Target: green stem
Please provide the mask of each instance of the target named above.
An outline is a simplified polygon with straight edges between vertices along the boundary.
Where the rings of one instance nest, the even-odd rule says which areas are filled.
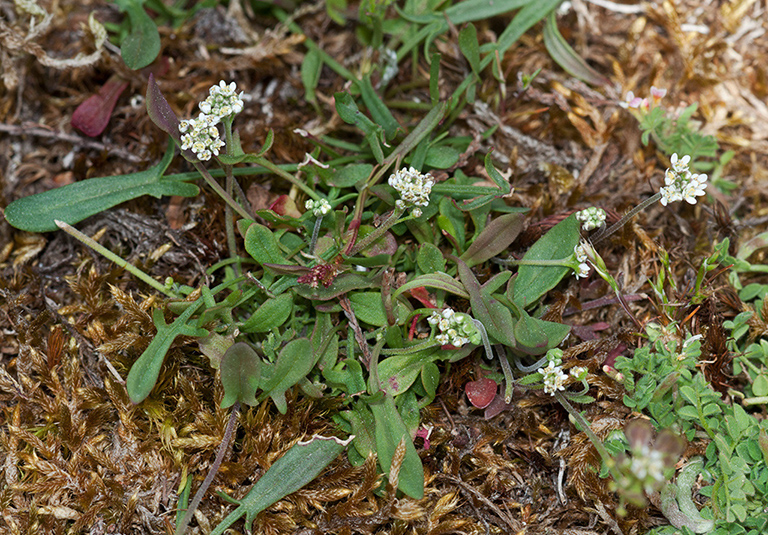
[[[406,209],[396,206],[392,213],[384,222],[381,226],[377,228],[358,242],[347,252],[347,256],[354,256],[368,247],[383,236],[399,219]]]
[[[125,269],[145,283],[171,298],[180,298],[180,295],[170,290],[137,267],[122,258],[106,248],[88,236],[84,234],[65,222],[55,220],[56,225],[61,229],[106,258],[121,267]]]
[[[197,170],[203,177],[206,182],[228,205],[244,219],[252,219],[252,216],[229,195],[218,183],[211,175],[205,167],[199,162],[194,162],[194,165]]]
[[[605,464],[608,468],[615,481],[620,481],[621,475],[615,470],[613,459],[605,447],[603,443],[592,430],[589,423],[571,404],[562,392],[555,391],[554,395],[560,404],[565,408],[578,424],[590,440]]]
[[[661,193],[656,193],[625,214],[619,221],[608,228],[600,231],[594,236],[591,239],[592,244],[595,245],[612,235],[622,227],[639,212],[643,210],[661,199]]]
[[[287,180],[297,187],[314,200],[318,201],[322,199],[322,197],[314,191],[307,185],[297,179],[292,175],[263,157],[256,158],[255,162],[273,173]]]

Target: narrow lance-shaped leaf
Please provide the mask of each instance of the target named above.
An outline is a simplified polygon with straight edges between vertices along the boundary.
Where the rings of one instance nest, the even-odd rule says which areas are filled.
[[[458,266],[459,276],[464,286],[468,290],[472,311],[472,315],[483,324],[489,334],[499,342],[510,347],[515,347],[515,338],[513,330],[513,321],[511,311],[491,296],[481,291],[481,287],[477,279],[465,262],[458,258],[453,257]]]
[[[563,68],[566,72],[583,81],[598,86],[607,86],[610,82],[607,78],[601,75],[585,62],[573,49],[565,40],[559,31],[556,20],[556,12],[552,11],[546,19],[543,30],[543,37],[546,48],[550,55],[558,65]]]
[[[6,220],[14,227],[31,232],[47,232],[58,230],[56,220],[72,225],[124,202],[146,195],[152,195],[156,197],[176,195],[188,197],[199,194],[199,189],[196,185],[176,180],[164,179],[162,177],[174,154],[173,143],[171,142],[162,160],[156,165],[143,171],[126,175],[121,175],[88,179],[13,201],[5,210]]]
[[[513,213],[500,216],[493,220],[474,240],[461,257],[467,264],[470,267],[485,261],[497,255],[503,251],[513,242],[523,229],[524,221],[525,218],[520,213]]]
[[[231,513],[212,531],[210,535],[222,535],[226,529],[244,515],[246,516],[246,527],[250,527],[257,514],[286,496],[300,489],[313,480],[338,456],[354,437],[344,441],[334,437],[325,437],[316,435],[306,442],[298,442],[284,456],[277,460],[257,482],[244,498],[239,502],[239,506]]]
[[[463,284],[445,273],[439,272],[422,275],[415,278],[399,287],[393,294],[393,299],[405,292],[415,288],[426,287],[441,289],[458,296],[467,299],[469,298],[469,294],[466,290]]]

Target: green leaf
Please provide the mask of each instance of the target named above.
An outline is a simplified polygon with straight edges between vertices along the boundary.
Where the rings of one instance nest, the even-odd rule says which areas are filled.
[[[548,266],[520,265],[514,285],[513,300],[520,306],[527,307],[534,303],[547,292],[556,286],[563,277],[571,271],[569,267],[559,266]],[[531,261],[568,259],[573,255],[574,247],[579,243],[579,224],[573,214],[556,225],[534,244],[522,259]]]
[[[350,292],[354,290],[371,288],[374,284],[374,281],[364,276],[353,273],[343,273],[337,277],[331,285],[327,288],[321,285],[316,288],[306,285],[297,286],[294,291],[299,295],[307,299],[314,300],[327,301],[338,297],[343,294]]]
[[[507,194],[511,192],[511,186],[508,180],[505,179],[493,164],[491,157],[491,152],[486,154],[484,162],[485,169],[491,179],[496,183],[500,190],[500,193]]]
[[[269,332],[274,330],[283,325],[290,315],[293,309],[293,297],[291,293],[287,292],[273,298],[267,299],[240,327],[241,331],[247,333]]]
[[[150,344],[131,368],[126,381],[126,387],[131,401],[137,404],[144,400],[155,386],[164,358],[177,336],[193,336],[202,337],[210,334],[207,330],[195,327],[187,323],[202,303],[202,298],[193,303],[169,325],[165,323],[163,312],[157,308],[153,313],[153,320],[157,329],[157,333]]]
[[[421,373],[423,365],[431,360],[425,360],[424,352],[419,352],[403,355],[393,356],[385,359],[378,364],[378,371],[381,389],[394,397],[408,390]],[[434,348],[432,348],[428,351],[435,353]]]
[[[429,166],[436,169],[447,169],[454,166],[458,162],[461,155],[459,151],[451,146],[443,145],[433,145],[428,148],[425,157],[424,163]]]
[[[359,293],[349,294],[349,298],[352,308],[357,319],[368,324],[379,327],[387,325],[387,318],[380,292],[357,292]],[[393,300],[393,306],[398,325],[407,320],[408,312],[403,304]]]
[[[315,92],[318,84],[323,64],[322,57],[317,49],[309,49],[306,54],[301,66],[301,78],[305,93],[305,100],[311,103],[315,103],[317,99]]]
[[[317,477],[327,465],[336,458],[350,442],[334,438],[315,435],[307,442],[300,442],[295,445],[283,456],[279,459],[261,476],[236,509],[231,513],[212,531],[210,535],[222,535],[226,529],[244,515],[246,516],[246,527],[250,527],[257,514],[286,496],[300,489]]]
[[[399,287],[393,294],[393,299],[405,292],[414,288],[423,287],[435,288],[443,290],[463,298],[468,299],[469,295],[461,282],[458,281],[445,273],[439,272],[435,273],[430,273],[423,275],[417,277]]]
[[[435,398],[438,385],[439,387],[440,374],[438,366],[434,362],[430,361],[425,363],[422,369],[421,376],[422,385],[427,394],[430,402]]]
[[[385,138],[385,133],[384,128],[367,117],[360,111],[352,96],[347,93],[338,92],[334,94],[336,107],[337,112],[343,121],[347,123],[355,126],[362,131],[378,163],[383,163],[384,159],[384,155],[381,147],[381,143]]]
[[[439,248],[430,243],[422,243],[418,250],[416,261],[421,271],[427,274],[433,274],[444,271],[446,263]]]
[[[163,158],[158,164],[144,171],[131,174],[94,178],[81,181],[17,200],[8,205],[5,210],[6,220],[14,227],[30,232],[48,232],[59,229],[54,220],[59,220],[72,225],[122,203],[144,195],[151,195],[156,197],[176,195],[190,197],[198,195],[200,190],[195,184],[161,178],[174,156],[173,144],[169,141],[169,145]]]
[[[279,354],[271,377],[259,386],[272,397],[281,413],[285,414],[285,405],[281,404],[280,399],[284,400],[284,394],[286,390],[296,385],[299,381],[310,373],[321,355],[312,351],[310,340],[306,338],[299,338],[288,343]]]
[[[246,342],[240,342],[233,345],[227,350],[222,358],[220,365],[222,386],[224,390],[224,396],[221,403],[221,408],[228,408],[238,401],[243,404],[252,406],[257,404],[256,394],[261,374],[261,358]]]
[[[359,163],[355,164],[350,164],[340,168],[331,174],[326,181],[330,186],[341,188],[351,187],[369,178],[373,170],[373,165],[365,163]]]
[[[392,462],[396,449],[401,442],[405,443],[406,453],[399,474],[398,489],[407,495],[415,499],[421,499],[424,495],[424,473],[423,466],[414,446],[405,424],[397,408],[391,395],[386,395],[380,401],[369,404],[375,420],[375,427],[376,449],[380,466],[383,472],[389,475]]]
[[[607,78],[601,75],[586,63],[571,47],[565,40],[559,31],[556,20],[556,12],[552,10],[549,14],[545,22],[543,30],[543,37],[546,48],[553,60],[569,74],[587,83],[598,86],[606,86],[611,83]]]
[[[523,309],[519,307],[518,311],[522,314],[515,324],[514,331],[517,344],[516,348],[525,353],[532,355],[537,355],[545,353],[550,349],[558,346],[565,338],[570,330],[570,326],[560,323],[547,321],[532,317]]]
[[[371,83],[370,75],[366,75],[358,85],[360,89],[362,99],[370,113],[374,123],[381,126],[384,130],[387,139],[393,139],[400,127],[397,121],[376,92]]]
[[[474,240],[461,257],[469,267],[476,265],[496,256],[503,251],[517,238],[524,226],[525,217],[520,213],[503,214],[494,219]]]
[[[488,293],[481,291],[481,287],[477,279],[465,262],[458,258],[452,257],[456,260],[460,279],[468,291],[473,317],[482,322],[489,335],[500,343],[514,348],[516,344],[513,329],[513,319],[510,310]]]
[[[156,59],[160,51],[160,37],[156,24],[143,8],[143,2],[132,2],[125,5],[131,24],[130,31],[121,44],[121,55],[126,65],[133,70],[137,70],[147,66]]]
[[[266,264],[284,264],[288,263],[280,249],[277,240],[271,230],[265,226],[258,223],[252,223],[248,228],[245,235],[245,249],[251,256],[255,260],[261,265]]]
[[[476,28],[473,24],[469,23],[459,32],[458,42],[460,50],[467,60],[474,75],[478,76],[481,70],[480,63],[480,54]]]

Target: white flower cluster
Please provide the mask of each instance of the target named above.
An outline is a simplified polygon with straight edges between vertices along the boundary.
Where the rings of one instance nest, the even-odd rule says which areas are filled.
[[[422,206],[428,206],[432,187],[435,183],[434,178],[428,173],[424,175],[411,166],[409,169],[401,169],[391,175],[388,180],[389,185],[399,192],[402,201],[409,205]]]
[[[670,159],[673,166],[665,171],[665,186],[660,189],[661,196],[660,203],[665,206],[669,203],[677,201],[684,200],[690,204],[697,204],[696,196],[704,196],[707,183],[707,174],[695,174],[691,173],[689,168],[690,156],[687,155],[680,158],[675,152]]]
[[[481,344],[481,336],[477,329],[474,325],[470,316],[464,313],[456,313],[452,308],[447,308],[442,311],[433,311],[427,321],[432,325],[437,326],[440,333],[436,336],[436,340],[443,345],[451,345],[458,348],[467,343],[471,343],[477,345]]]
[[[582,222],[582,229],[585,231],[590,231],[603,225],[606,219],[606,214],[603,209],[595,207],[590,207],[576,213],[576,219]]]
[[[587,262],[588,258],[587,250],[591,247],[584,241],[581,241],[574,249],[575,257],[579,264],[577,269],[574,270],[576,279],[585,278],[589,275],[590,270],[590,266]]]
[[[318,201],[315,201],[310,199],[305,202],[305,209],[309,211],[310,209],[316,217],[321,217],[325,215],[330,212],[332,208],[330,204],[326,199],[322,199]]]
[[[629,461],[629,471],[639,480],[644,482],[644,491],[651,493],[656,489],[657,484],[666,481],[664,475],[665,465],[663,452],[650,448],[646,443],[638,448],[632,448],[632,454],[631,461]]]
[[[197,118],[193,119],[180,121],[179,130],[183,135],[181,136],[182,150],[192,150],[200,160],[207,161],[214,155],[219,155],[219,149],[224,146],[224,142],[220,139],[220,134],[216,125],[224,118],[242,111],[243,107],[242,92],[238,96],[235,92],[236,84],[232,81],[228,86],[223,80],[209,89],[209,96],[199,106],[201,112]]]
[[[181,139],[182,144],[180,149],[185,150],[191,149],[201,161],[205,161],[210,160],[211,156],[219,154],[219,149],[224,146],[224,142],[220,138],[220,134],[216,125],[218,121],[212,116],[201,113],[196,119],[184,120],[180,121],[179,126],[179,130],[182,134]]]
[[[559,390],[561,391],[565,389],[565,382],[568,377],[563,371],[561,365],[557,364],[554,360],[550,360],[547,367],[537,369],[538,373],[542,375],[544,386],[544,392],[553,396]]]
[[[244,104],[242,99],[243,91],[236,95],[236,82],[231,82],[228,86],[222,79],[218,85],[212,86],[209,90],[209,96],[202,102],[199,105],[200,110],[205,114],[214,116],[219,119],[242,112]]]

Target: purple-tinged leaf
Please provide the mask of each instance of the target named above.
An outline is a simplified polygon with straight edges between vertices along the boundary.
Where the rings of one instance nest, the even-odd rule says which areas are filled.
[[[147,111],[150,118],[154,124],[169,135],[181,147],[179,127],[179,121],[176,115],[163,95],[154,78],[154,74],[150,73],[147,88],[146,99]]]
[[[90,137],[98,136],[105,130],[118,99],[127,87],[129,83],[117,75],[112,75],[96,94],[92,95],[77,107],[72,116],[71,123],[73,127]]]
[[[523,229],[524,221],[524,215],[517,213],[503,214],[492,221],[486,227],[467,249],[461,257],[467,264],[470,267],[483,262],[497,255],[506,249],[517,237]]]

